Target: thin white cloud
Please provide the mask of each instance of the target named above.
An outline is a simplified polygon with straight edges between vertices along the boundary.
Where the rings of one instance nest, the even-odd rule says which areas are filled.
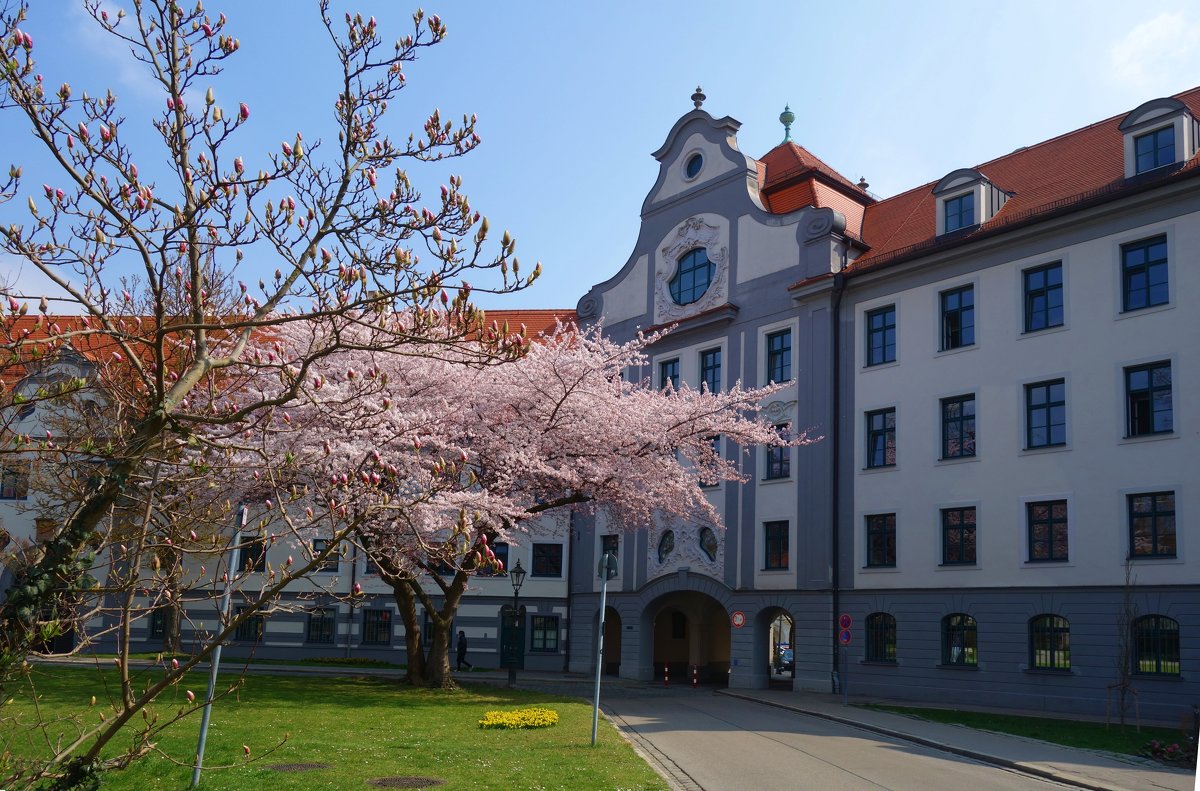
[[[162,95],[162,88],[151,75],[147,66],[131,57],[129,45],[104,30],[84,9],[82,4],[74,4],[68,13],[75,33],[75,40],[103,65],[98,65],[94,73],[113,75],[117,84],[112,86],[115,93],[120,93],[123,87],[143,99],[156,99]],[[110,19],[116,19],[118,6],[103,2],[100,7],[109,13]],[[121,22],[122,28],[132,32],[136,30],[134,21],[128,17]]]
[[[29,302],[31,309],[35,309],[37,301],[44,296],[50,301],[50,312],[57,314],[74,314],[82,312],[81,306],[53,281],[33,265],[23,259],[10,255],[2,255],[0,259],[0,295],[6,298],[11,296],[19,302]],[[77,281],[77,276],[63,269],[59,274],[67,277],[68,282]]]
[[[1190,18],[1182,11],[1166,11],[1130,29],[1128,33],[1112,45],[1109,51],[1109,63],[1114,81],[1149,97],[1178,89],[1181,83],[1191,84],[1193,77],[1200,69],[1200,22]]]

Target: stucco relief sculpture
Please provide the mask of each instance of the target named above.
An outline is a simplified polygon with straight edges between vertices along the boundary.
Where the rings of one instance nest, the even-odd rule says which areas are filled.
[[[670,573],[682,568],[719,578],[723,560],[723,545],[717,532],[707,526],[676,526],[675,528],[663,529],[657,533],[657,540],[652,540],[649,561],[649,576],[654,577]]]
[[[782,401],[776,400],[769,403],[764,407],[761,413],[761,417],[765,420],[772,423],[779,423],[791,418],[794,409],[798,403],[796,400],[786,401]]]
[[[668,243],[662,247],[656,263],[655,280],[655,317],[657,322],[669,321],[688,317],[725,303],[728,292],[728,258],[726,240],[721,228],[706,223],[698,217],[692,217],[682,223]],[[679,305],[672,298],[669,285],[676,272],[679,260],[684,254],[695,248],[703,248],[714,269],[712,280],[706,292],[698,300],[686,305]]]

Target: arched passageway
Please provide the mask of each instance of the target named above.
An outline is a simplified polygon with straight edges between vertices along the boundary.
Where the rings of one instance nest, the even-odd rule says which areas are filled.
[[[655,599],[643,611],[643,634],[652,635],[652,639],[645,642],[640,659],[653,667],[652,679],[659,680],[667,670],[675,683],[690,683],[694,671],[702,684],[728,685],[731,651],[729,618],[724,605],[706,594],[690,591],[675,591]]]

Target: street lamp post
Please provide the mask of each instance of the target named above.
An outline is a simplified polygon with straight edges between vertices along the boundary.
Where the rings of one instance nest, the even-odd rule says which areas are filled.
[[[510,580],[514,594],[512,609],[512,618],[511,629],[515,639],[522,634],[521,625],[521,618],[519,606],[519,591],[523,584],[527,573],[522,566],[519,559],[515,566],[509,572]],[[511,656],[508,666],[508,687],[516,687],[516,672],[519,655],[525,646],[521,645],[514,656]]]

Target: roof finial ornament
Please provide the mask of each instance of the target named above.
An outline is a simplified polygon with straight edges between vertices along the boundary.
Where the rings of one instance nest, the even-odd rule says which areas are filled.
[[[790,110],[790,106],[785,103],[785,110],[780,114],[779,119],[780,123],[784,125],[785,129],[785,136],[783,142],[789,142],[791,139],[791,126],[795,119],[795,114]]]
[[[865,178],[866,177],[861,177],[857,185],[862,191],[867,191],[869,184]]]
[[[706,97],[702,91],[700,86],[698,85],[695,92],[690,98],[692,99],[695,109],[700,109]]]

